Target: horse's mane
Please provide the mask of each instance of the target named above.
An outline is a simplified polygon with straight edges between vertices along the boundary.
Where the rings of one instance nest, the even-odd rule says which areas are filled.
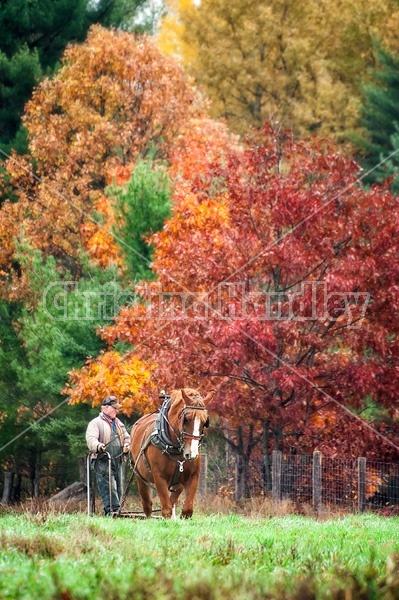
[[[200,392],[196,389],[192,388],[183,388],[185,393],[190,399],[190,408],[185,408],[185,414],[189,419],[197,416],[202,424],[208,419],[208,414],[207,410],[204,410],[205,406],[204,400],[201,396]],[[172,390],[171,394],[171,407],[177,405],[182,404],[182,408],[187,405],[183,396],[181,388],[176,390]]]

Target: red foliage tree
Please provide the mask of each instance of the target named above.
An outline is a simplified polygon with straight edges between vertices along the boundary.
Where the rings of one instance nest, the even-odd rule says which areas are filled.
[[[395,443],[398,404],[395,392],[398,383],[399,329],[399,213],[397,199],[384,189],[363,190],[358,180],[359,167],[326,142],[295,142],[290,135],[267,126],[250,141],[245,151],[227,143],[221,155],[198,152],[197,170],[184,170],[189,155],[179,154],[185,177],[176,180],[173,217],[151,240],[156,249],[153,267],[158,276],[158,282],[140,290],[147,301],[138,307],[124,308],[115,324],[101,333],[110,345],[121,339],[134,345],[140,358],[158,364],[152,377],[160,386],[207,385],[218,388],[211,407],[246,439],[246,446],[236,447],[246,461],[262,434],[266,447],[307,452],[318,449],[330,454],[339,453],[397,458]],[[363,424],[357,414],[372,405],[379,420],[380,435],[374,429],[377,423]]]

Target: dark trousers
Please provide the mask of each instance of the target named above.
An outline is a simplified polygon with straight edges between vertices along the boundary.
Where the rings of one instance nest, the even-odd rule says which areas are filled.
[[[94,462],[94,469],[96,476],[98,488],[102,499],[105,515],[108,515],[112,512],[117,512],[120,508],[120,502],[122,491],[122,464],[120,458],[116,459],[111,459],[111,481],[109,474],[109,461],[107,455],[100,455]]]

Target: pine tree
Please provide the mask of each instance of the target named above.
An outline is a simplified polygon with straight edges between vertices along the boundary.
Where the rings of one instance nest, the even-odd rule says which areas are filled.
[[[393,189],[399,190],[399,55],[391,53],[380,47],[377,51],[379,66],[375,71],[375,83],[365,87],[365,100],[363,110],[363,117],[361,122],[366,131],[366,137],[354,139],[360,149],[365,152],[362,164],[367,174],[363,181],[370,183],[381,183],[388,178],[398,179],[393,185]]]
[[[82,256],[83,268],[80,280],[75,282],[69,272],[63,275],[57,270],[53,256],[46,257],[23,242],[19,247],[21,265],[30,267],[29,285],[31,293],[30,303],[10,303],[0,300],[0,437],[0,468],[13,480],[6,502],[19,499],[17,476],[31,479],[31,494],[38,495],[41,472],[45,470],[49,483],[56,481],[57,487],[76,481],[78,460],[86,452],[84,432],[91,415],[90,406],[70,407],[61,392],[66,383],[69,370],[83,366],[88,355],[98,355],[104,345],[96,334],[96,328],[109,322],[118,310],[118,301],[122,298],[127,302],[132,295],[128,289],[122,288],[115,268],[100,269],[89,264],[88,257]]]
[[[126,187],[122,188],[111,187],[108,192],[113,202],[118,224],[115,228],[116,240],[120,245],[126,263],[129,276],[133,279],[147,279],[154,276],[149,267],[152,257],[152,247],[145,241],[151,234],[162,229],[164,220],[169,216],[171,207],[168,178],[166,173],[161,167],[153,168],[152,161],[147,159],[138,162]]]

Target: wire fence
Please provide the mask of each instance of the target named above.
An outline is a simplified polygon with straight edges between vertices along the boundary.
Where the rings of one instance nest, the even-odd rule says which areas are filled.
[[[198,491],[199,496],[211,496],[238,501],[247,498],[269,498],[276,502],[289,501],[298,506],[309,505],[317,510],[329,506],[352,512],[363,512],[369,510],[384,511],[388,514],[399,514],[399,463],[391,463],[369,460],[363,457],[355,458],[346,458],[322,456],[321,452],[315,452],[311,455],[300,455],[284,454],[276,451],[265,457],[253,457],[249,463],[245,464],[242,459],[223,448],[208,446],[201,456],[202,465]],[[0,495],[13,503],[23,502],[35,498],[32,481],[26,475],[9,473],[4,474]],[[66,487],[54,484],[54,473],[49,477],[43,472],[39,494],[41,498],[50,497]],[[76,474],[84,488],[76,488],[84,497],[86,486],[85,459]],[[133,478],[130,486],[129,495],[138,496],[137,486]],[[130,468],[126,465],[125,479],[130,478]],[[66,484],[77,481],[72,474]],[[7,487],[14,493],[7,494]]]
[[[230,497],[235,500],[247,497],[269,497],[275,500],[289,500],[296,504],[311,504],[316,510],[324,506],[333,506],[352,511],[378,510],[385,509],[399,512],[399,464],[367,460],[362,457],[351,459],[326,457],[317,452],[312,455],[284,455],[280,452],[273,452],[271,457],[254,459],[244,467],[238,456],[226,463],[224,472],[219,468],[215,471],[209,457],[203,457],[203,473],[199,493],[206,492]]]

